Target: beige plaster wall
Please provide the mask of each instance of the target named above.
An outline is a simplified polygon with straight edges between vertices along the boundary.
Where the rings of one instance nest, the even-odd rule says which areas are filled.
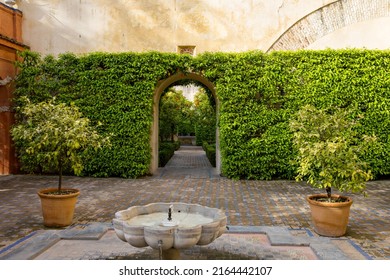
[[[338,30],[319,39],[315,42],[307,47],[307,49],[344,48],[356,48],[379,49],[390,49],[390,17],[381,17],[379,18],[362,22],[347,26]]]
[[[97,51],[115,52],[156,50],[166,52],[176,52],[179,45],[196,45],[196,53],[211,51],[237,52],[256,49],[266,51],[281,35],[298,21],[319,9],[335,2],[360,2],[356,0],[218,0],[16,0],[16,7],[23,12],[23,42],[42,54],[56,54],[66,52],[83,53]],[[389,48],[390,28],[390,16],[352,24],[326,35],[307,47],[311,49],[359,47],[385,49]],[[363,0],[364,3],[379,3],[390,2],[386,0]],[[357,7],[357,12],[361,12],[361,8]]]
[[[315,10],[336,0],[207,0],[26,0],[17,0],[17,6],[24,14],[23,29],[23,41],[33,50],[46,54],[56,54],[66,52],[84,53],[94,51],[107,51],[111,52],[155,50],[167,52],[176,52],[178,45],[195,45],[197,53],[208,51],[241,51],[257,49],[266,50],[283,32],[300,19]]]

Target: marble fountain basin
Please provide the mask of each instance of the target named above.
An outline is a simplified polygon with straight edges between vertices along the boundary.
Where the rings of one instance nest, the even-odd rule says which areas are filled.
[[[152,203],[144,206],[134,206],[127,209],[116,212],[113,221],[114,229],[119,239],[135,247],[144,247],[149,246],[154,249],[160,250],[181,249],[189,248],[195,245],[205,245],[209,244],[224,233],[226,229],[227,218],[224,212],[220,209],[207,207],[197,204],[175,203]]]

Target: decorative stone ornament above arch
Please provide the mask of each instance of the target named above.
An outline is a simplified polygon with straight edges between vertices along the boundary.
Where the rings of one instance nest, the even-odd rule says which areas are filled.
[[[326,35],[349,25],[382,17],[390,17],[390,0],[339,0],[323,7],[309,14],[298,21],[282,34],[271,46],[266,52],[281,50],[292,50],[303,49]]]

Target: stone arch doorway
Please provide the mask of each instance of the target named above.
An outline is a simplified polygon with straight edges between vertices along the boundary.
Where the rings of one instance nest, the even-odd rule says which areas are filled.
[[[374,19],[381,17],[390,17],[390,0],[380,0],[376,1],[368,0],[339,0],[326,5],[302,18],[299,20],[283,33],[271,46],[266,52],[281,50],[291,50],[304,49],[317,40],[333,32],[349,25]]]
[[[159,107],[160,99],[165,90],[175,83],[182,80],[193,80],[198,82],[210,90],[215,100],[216,106],[216,117],[218,122],[219,101],[216,95],[215,88],[214,84],[207,79],[200,75],[195,73],[185,73],[179,72],[163,80],[159,81],[154,91],[153,98],[153,120],[151,132],[151,150],[152,154],[150,168],[150,173],[153,174],[157,171],[159,158],[158,154],[159,144]],[[216,170],[217,174],[220,174],[221,166],[221,160],[219,144],[219,130],[217,125],[216,128]]]

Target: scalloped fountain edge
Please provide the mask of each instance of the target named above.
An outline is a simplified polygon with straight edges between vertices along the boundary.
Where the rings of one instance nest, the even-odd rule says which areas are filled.
[[[191,204],[176,202],[170,203],[153,203],[142,206],[132,206],[127,209],[116,212],[113,221],[113,227],[119,239],[135,247],[144,247],[149,246],[154,249],[158,249],[167,250],[172,248],[179,249],[183,249],[191,247],[195,245],[205,245],[209,244],[222,235],[226,230],[227,218],[223,210],[195,204]],[[159,225],[147,226],[130,225],[127,221],[134,217],[141,215],[145,215],[160,212],[166,213],[170,206],[173,205],[174,211],[179,212],[199,214],[212,219],[211,222],[191,227],[180,227],[180,225],[172,226],[163,226]]]

